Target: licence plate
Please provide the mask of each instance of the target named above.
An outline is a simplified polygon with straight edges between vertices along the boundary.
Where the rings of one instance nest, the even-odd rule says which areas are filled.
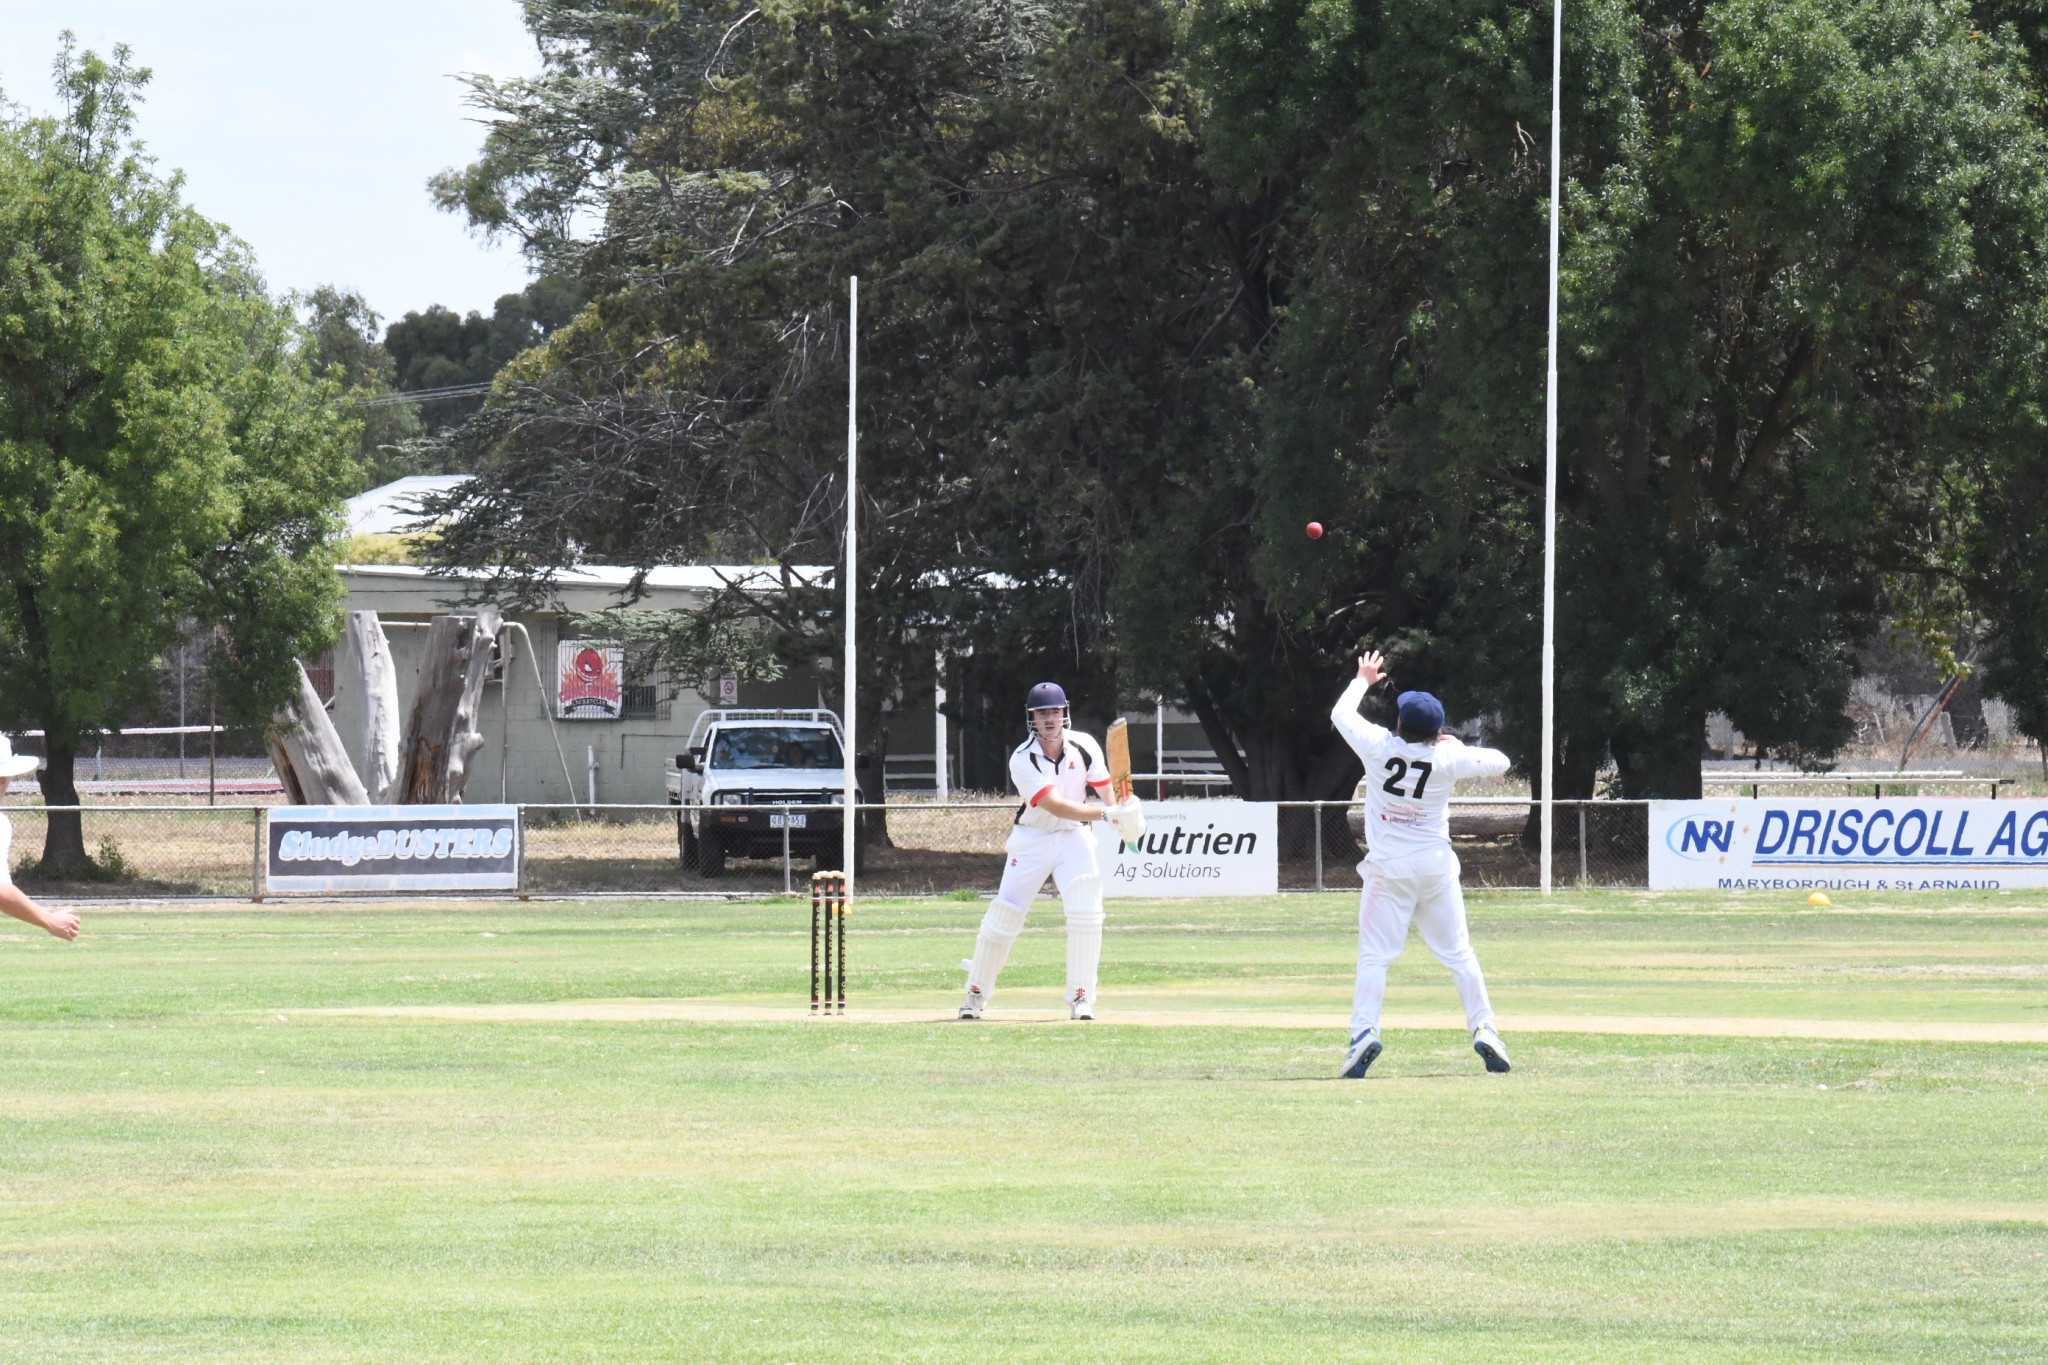
[[[807,829],[808,813],[790,813],[788,814],[770,814],[768,826],[772,829]]]

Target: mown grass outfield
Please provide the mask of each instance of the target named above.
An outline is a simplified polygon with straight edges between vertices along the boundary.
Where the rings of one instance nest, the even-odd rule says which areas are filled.
[[[1518,1069],[1487,1077],[1456,1024],[1448,980],[1417,943],[1397,969],[1388,1050],[1364,1084],[1333,1081],[1350,987],[1352,898],[1112,905],[1100,1023],[1054,1022],[1063,948],[1057,907],[1041,903],[995,1001],[1020,1012],[977,1026],[946,1022],[981,903],[859,904],[853,918],[851,1019],[807,1019],[807,906],[644,902],[90,909],[86,937],[70,947],[20,931],[0,940],[0,1361],[240,1362],[1041,1361],[2043,1361],[2048,1352],[2048,894],[1860,900],[1812,911],[1795,897],[1474,896],[1473,925]]]

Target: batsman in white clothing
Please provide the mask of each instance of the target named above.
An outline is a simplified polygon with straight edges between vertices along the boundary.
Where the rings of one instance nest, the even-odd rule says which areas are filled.
[[[1471,1029],[1474,1048],[1490,1072],[1508,1072],[1510,1060],[1496,1030],[1483,974],[1470,944],[1460,881],[1460,866],[1449,839],[1448,802],[1454,784],[1461,779],[1505,774],[1511,761],[1499,751],[1468,746],[1442,731],[1445,711],[1430,693],[1411,691],[1397,697],[1398,727],[1392,732],[1363,718],[1358,709],[1369,688],[1384,678],[1382,655],[1370,651],[1359,658],[1358,674],[1333,707],[1332,722],[1364,763],[1366,778],[1365,827],[1368,852],[1358,869],[1363,879],[1357,970],[1350,1041],[1341,1076],[1360,1079],[1382,1050],[1379,1028],[1389,966],[1402,954],[1411,920],[1434,956],[1451,972]]]
[[[1031,736],[1011,754],[1010,773],[1022,801],[1006,844],[1006,864],[998,892],[980,926],[959,1019],[979,1020],[1034,900],[1049,874],[1063,899],[1067,932],[1066,998],[1072,1019],[1092,1021],[1104,922],[1103,884],[1088,823],[1112,822],[1126,843],[1136,843],[1145,828],[1137,797],[1110,804],[1111,780],[1099,742],[1068,727],[1068,700],[1058,683],[1033,686],[1026,700]],[[1085,802],[1091,791],[1102,805]]]

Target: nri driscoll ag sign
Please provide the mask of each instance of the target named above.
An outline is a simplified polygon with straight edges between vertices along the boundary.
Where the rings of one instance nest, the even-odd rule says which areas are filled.
[[[1126,846],[1108,823],[1094,823],[1106,896],[1266,895],[1278,892],[1277,807],[1271,803],[1217,802],[1148,802],[1143,806],[1147,829],[1138,847]]]
[[[1651,888],[1944,890],[2048,887],[2048,800],[1826,798],[1798,800],[1659,801],[1650,803],[1649,878]]]
[[[518,882],[518,810],[514,805],[426,805],[371,807],[277,807],[268,812],[266,889],[273,892],[313,891],[513,890]]]

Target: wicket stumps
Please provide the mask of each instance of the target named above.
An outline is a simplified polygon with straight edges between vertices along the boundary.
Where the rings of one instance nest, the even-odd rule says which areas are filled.
[[[833,1013],[835,996],[835,933],[837,941],[836,1007],[842,1015],[846,1007],[845,954],[846,878],[842,872],[817,872],[811,878],[811,951],[811,1011],[815,1013]]]

